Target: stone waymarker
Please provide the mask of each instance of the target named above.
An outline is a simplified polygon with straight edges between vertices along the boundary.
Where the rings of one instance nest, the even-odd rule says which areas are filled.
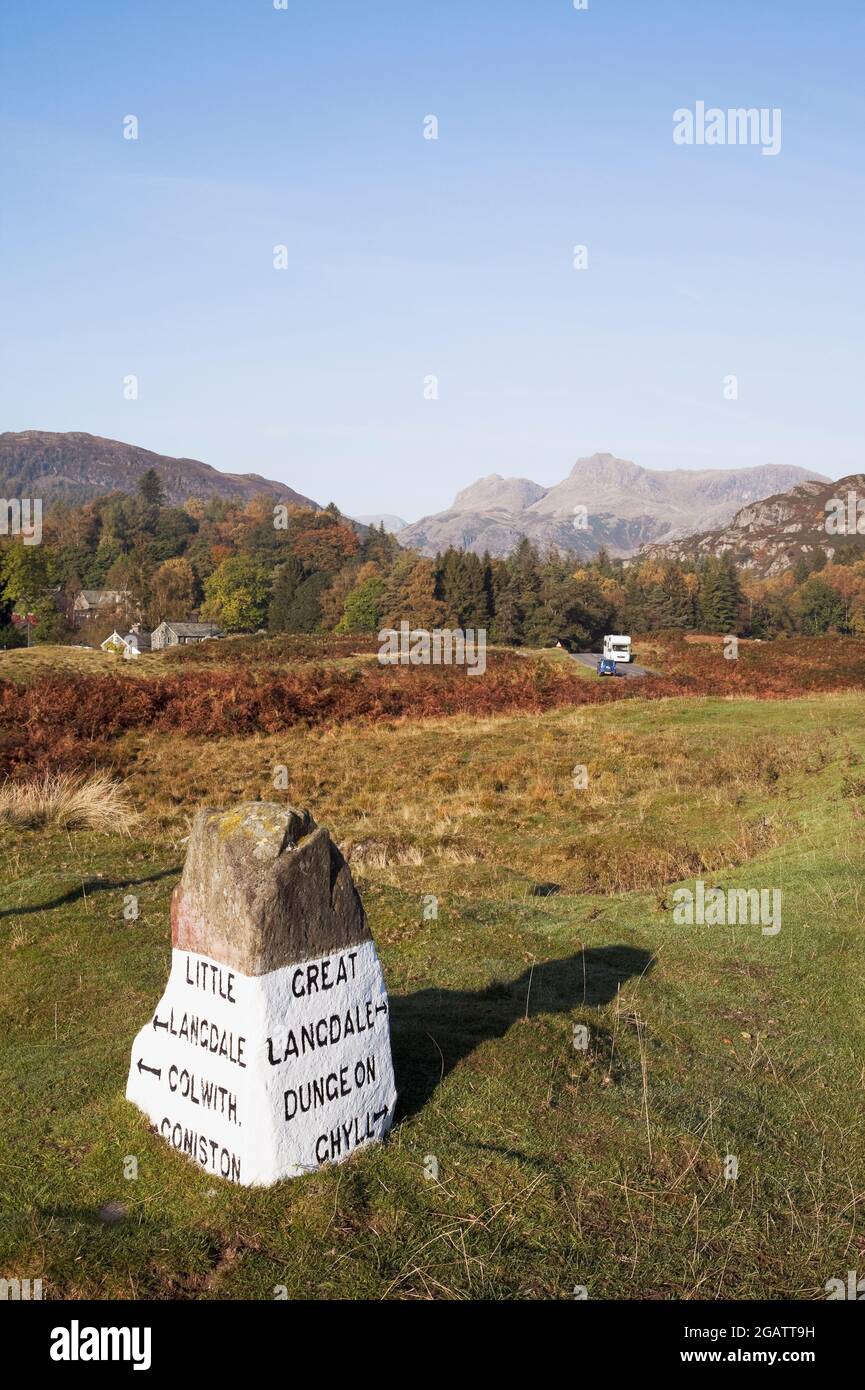
[[[348,866],[327,832],[307,813],[269,803],[247,803],[227,812],[204,810],[195,818],[182,877],[172,898],[172,965],[167,986],[152,1018],[134,1039],[126,1096],[146,1113],[165,1140],[211,1173],[245,1185],[267,1184],[345,1159],[359,1147],[383,1137],[392,1123],[396,1098],[390,1047],[388,1002],[380,962]]]

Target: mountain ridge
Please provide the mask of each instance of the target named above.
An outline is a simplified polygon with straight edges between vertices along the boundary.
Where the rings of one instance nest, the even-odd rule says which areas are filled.
[[[841,546],[852,543],[865,554],[865,534],[829,531],[827,524],[831,514],[828,504],[836,499],[844,502],[843,525],[855,517],[855,506],[850,519],[847,514],[847,495],[853,492],[865,505],[865,473],[848,475],[836,481],[810,480],[741,508],[726,526],[645,548],[640,558],[671,559],[696,563],[705,557],[730,553],[742,568],[750,569],[761,578],[771,578],[792,567],[801,558],[807,558],[820,550],[831,560]]]
[[[250,499],[264,495],[285,503],[322,510],[320,504],[284,484],[250,473],[227,473],[198,460],[164,455],[137,446],[80,431],[60,432],[29,430],[0,433],[0,492],[5,496],[34,496],[34,488],[47,504],[58,499],[78,504],[111,491],[132,491],[143,473],[153,467],[161,478],[169,504],[180,505],[192,496],[207,500],[213,497]]]
[[[759,465],[745,469],[651,470],[608,453],[598,453],[576,460],[565,479],[547,489],[527,478],[507,478],[493,472],[460,491],[450,508],[410,524],[399,532],[400,543],[432,555],[451,546],[504,557],[526,536],[543,550],[555,547],[589,559],[604,546],[614,556],[632,557],[646,544],[667,542],[691,533],[702,519],[704,531],[728,523],[740,507],[808,480],[829,482],[825,475],[793,465]],[[578,507],[586,508],[585,526],[575,525]]]

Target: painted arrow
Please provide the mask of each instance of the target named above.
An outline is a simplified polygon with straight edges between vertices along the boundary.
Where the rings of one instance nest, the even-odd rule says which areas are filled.
[[[162,1068],[156,1069],[144,1064],[142,1059],[139,1059],[137,1064],[139,1072],[146,1071],[157,1076],[157,1077],[161,1079]]]
[[[372,1117],[373,1125],[380,1119],[387,1116],[389,1112],[388,1107],[387,1107],[382,1110],[373,1113]]]
[[[168,1021],[162,1022],[159,1021],[158,1016],[154,1013],[153,1021],[153,1025],[154,1029],[163,1028],[168,1030],[169,1026]]]

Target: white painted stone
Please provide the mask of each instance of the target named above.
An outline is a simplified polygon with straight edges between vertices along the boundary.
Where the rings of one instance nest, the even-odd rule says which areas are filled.
[[[134,1039],[126,1096],[144,1112],[167,1142],[212,1174],[246,1185],[264,1185],[309,1172],[328,1162],[340,1162],[367,1143],[382,1139],[392,1124],[396,1097],[390,1046],[388,1001],[382,972],[373,941],[368,940],[322,957],[251,976],[199,954],[174,948],[169,982],[152,1018]]]

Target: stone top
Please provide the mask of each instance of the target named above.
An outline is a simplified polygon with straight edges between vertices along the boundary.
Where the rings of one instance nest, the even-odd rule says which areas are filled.
[[[248,802],[228,810],[202,809],[193,822],[183,874],[171,900],[172,946],[205,955],[249,975],[258,975],[303,960],[320,957],[372,939],[364,910],[345,860],[325,828],[317,826],[309,812],[276,803]]]

